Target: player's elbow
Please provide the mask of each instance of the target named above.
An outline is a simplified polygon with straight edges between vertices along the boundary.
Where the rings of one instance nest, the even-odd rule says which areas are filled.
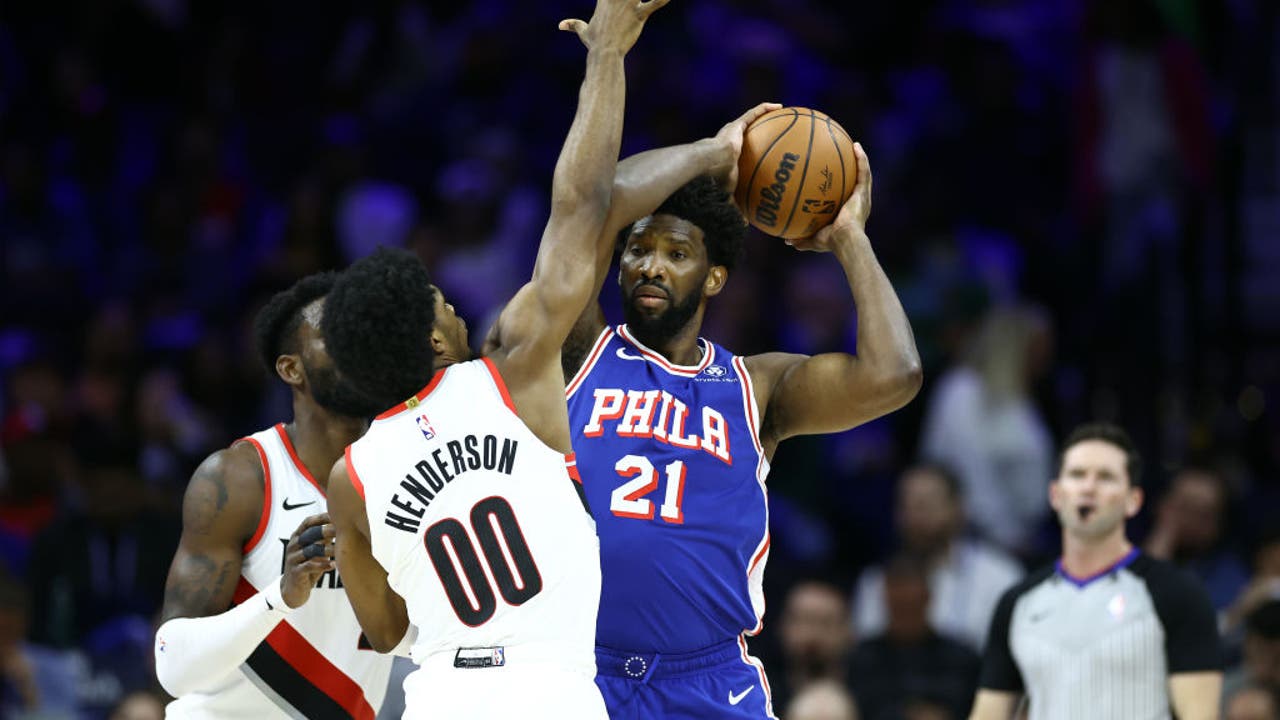
[[[180,648],[169,646],[165,639],[166,629],[173,627],[173,623],[182,623],[183,619],[175,619],[166,622],[158,629],[153,650],[156,676],[162,688],[170,695],[176,698],[198,691],[201,680],[208,678],[195,667],[196,663],[184,662]]]
[[[878,389],[877,393],[886,412],[890,412],[901,408],[915,398],[923,384],[923,372],[918,358],[903,358],[890,366],[881,370],[879,379],[876,385]]]

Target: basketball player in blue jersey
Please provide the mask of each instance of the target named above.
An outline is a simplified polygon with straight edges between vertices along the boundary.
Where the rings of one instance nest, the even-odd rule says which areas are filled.
[[[920,363],[908,320],[872,249],[864,227],[871,207],[871,173],[865,152],[857,145],[858,183],[833,224],[811,237],[787,242],[798,250],[832,253],[845,271],[857,316],[857,355],[835,352],[809,356],[776,352],[743,357],[698,336],[707,302],[725,287],[746,233],[742,215],[730,200],[744,128],[756,114],[778,106],[766,104],[727,126],[714,138],[634,156],[619,164],[606,236],[622,238],[619,278],[626,323],[611,329],[597,306],[588,307],[563,351],[574,451],[601,541],[602,591],[597,630],[597,678],[613,720],[648,718],[773,718],[767,680],[759,663],[747,654],[744,636],[759,632],[764,605],[761,582],[769,547],[765,478],[776,447],[790,436],[844,431],[904,406],[921,384]],[[611,257],[610,242],[601,242],[596,281],[602,285]]]
[[[364,641],[333,564],[333,528],[325,511],[327,472],[346,446],[361,435],[378,408],[339,377],[321,339],[320,324],[326,298],[337,277],[334,272],[309,276],[271,298],[255,318],[255,336],[264,367],[288,385],[292,392],[293,419],[239,440],[205,459],[191,478],[184,497],[182,536],[170,569],[155,647],[156,673],[163,688],[177,699],[166,708],[167,717],[374,718],[385,696],[392,657],[377,654]]]

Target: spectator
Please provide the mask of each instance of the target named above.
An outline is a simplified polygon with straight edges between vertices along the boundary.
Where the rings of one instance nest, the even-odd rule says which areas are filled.
[[[954,467],[964,489],[967,514],[979,531],[1012,553],[1025,553],[1045,512],[1045,485],[1052,472],[1053,451],[1050,430],[1031,396],[1031,387],[1046,369],[1051,353],[1052,335],[1048,316],[1038,308],[1019,306],[991,310],[968,351],[967,362],[944,373],[930,395],[922,429],[921,453],[925,459]]]
[[[777,708],[789,707],[792,700],[811,684],[824,680],[843,681],[853,638],[849,624],[849,613],[843,592],[836,586],[823,580],[814,579],[800,581],[788,591],[780,622],[781,672],[770,673],[773,706]]]
[[[883,634],[860,641],[851,658],[848,678],[863,717],[869,720],[890,720],[908,713],[932,713],[939,717],[956,719],[964,717],[971,704],[978,679],[979,656],[963,644],[940,633],[931,626],[928,617],[930,594],[926,569],[917,559],[901,554],[891,560],[884,572],[884,588],[888,617],[886,630]]]
[[[1001,595],[1022,576],[1022,568],[1007,554],[985,541],[965,536],[964,502],[959,480],[944,466],[925,463],[906,470],[899,479],[896,515],[897,530],[902,551],[920,561],[928,571],[930,596],[929,622],[937,630],[965,643],[974,651],[981,652],[993,611]],[[855,625],[858,637],[866,637],[881,633],[887,622],[884,587],[884,568],[877,566],[863,571],[855,593]]]
[[[1254,685],[1243,687],[1227,698],[1224,720],[1280,720],[1280,702],[1275,691],[1263,686]]]
[[[1246,617],[1243,651],[1243,660],[1240,666],[1228,672],[1224,679],[1224,697],[1230,697],[1243,688],[1255,685],[1267,688],[1274,692],[1280,692],[1280,597],[1274,597],[1259,605]]]
[[[1219,474],[1206,469],[1187,466],[1176,474],[1158,505],[1155,524],[1147,540],[1145,549],[1150,556],[1171,561],[1195,574],[1206,588],[1216,609],[1224,610],[1237,598],[1248,581],[1248,572],[1236,556],[1222,545],[1222,529],[1228,502],[1227,486]]]
[[[808,684],[788,703],[785,717],[789,720],[859,720],[859,715],[854,699],[846,688],[837,681],[829,679],[821,679]]]

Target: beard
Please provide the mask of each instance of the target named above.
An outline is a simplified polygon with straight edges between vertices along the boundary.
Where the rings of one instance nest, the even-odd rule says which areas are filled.
[[[633,289],[624,302],[624,317],[628,327],[638,340],[650,348],[655,348],[672,338],[684,328],[696,313],[702,298],[699,292],[693,291],[683,298],[677,299],[669,287],[656,283],[646,283]],[[668,300],[668,308],[657,314],[650,314],[637,307],[634,301],[636,290],[645,286],[658,288],[666,293]],[[703,288],[706,275],[694,287]]]
[[[310,384],[312,397],[322,408],[336,414],[352,418],[370,418],[385,409],[382,404],[362,393],[341,376],[334,367],[308,368],[303,364]]]

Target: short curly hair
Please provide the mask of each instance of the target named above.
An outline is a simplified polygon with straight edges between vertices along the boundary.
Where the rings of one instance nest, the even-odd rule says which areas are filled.
[[[298,354],[301,350],[297,336],[302,320],[302,310],[317,299],[325,297],[333,287],[338,277],[336,272],[328,271],[313,274],[302,278],[289,288],[274,294],[255,316],[254,323],[255,342],[261,362],[268,373],[274,376],[277,357],[287,354]]]
[[[723,266],[732,271],[741,259],[747,227],[741,213],[732,202],[728,193],[712,177],[703,175],[695,178],[671,194],[652,214],[656,215],[663,214],[674,216],[690,222],[702,230],[704,234],[704,242],[710,264]],[[624,246],[633,229],[633,224],[622,229],[618,238],[618,248]]]
[[[428,383],[433,373],[434,353],[430,338],[435,319],[436,290],[426,269],[416,255],[405,250],[381,247],[372,254],[356,262],[343,272],[327,297],[321,327],[328,353],[344,377],[358,389],[387,408],[412,396]]]

